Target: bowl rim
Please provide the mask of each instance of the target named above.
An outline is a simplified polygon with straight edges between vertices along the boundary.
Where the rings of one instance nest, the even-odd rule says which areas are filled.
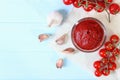
[[[91,17],[86,17],[84,18],[83,18],[77,21],[73,26],[71,32],[71,39],[74,46],[79,50],[83,52],[88,52],[86,53],[90,52],[94,52],[98,50],[98,49],[102,47],[106,39],[106,35],[107,37],[106,33],[106,29],[103,23],[99,20],[95,18]],[[104,33],[101,41],[100,45],[93,49],[89,50],[84,49],[80,48],[81,47],[77,45],[73,38],[73,32],[75,27],[81,22],[85,20],[87,20],[90,19],[91,21],[91,19],[95,21],[100,25],[103,30]]]

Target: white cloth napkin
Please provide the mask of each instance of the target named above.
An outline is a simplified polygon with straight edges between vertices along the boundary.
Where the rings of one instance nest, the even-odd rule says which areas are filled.
[[[57,51],[57,54],[58,52],[60,56],[62,56],[66,57],[74,63],[79,66],[86,70],[90,71],[93,75],[94,77],[94,73],[93,62],[100,59],[99,54],[98,56],[98,51],[91,53],[86,53],[79,51],[75,54],[73,55],[68,54],[70,55],[65,54],[61,52],[62,50],[69,47],[73,47],[74,49],[74,47],[71,41],[71,30],[73,26],[78,20],[83,18],[86,17],[92,17],[96,18],[102,22],[105,25],[107,37],[108,39],[110,35],[114,33],[119,35],[120,37],[120,14],[115,15],[111,15],[111,23],[108,22],[107,16],[106,12],[98,13],[94,11],[94,10],[88,13],[86,12],[81,8],[78,9],[74,8],[73,9],[71,12],[68,16],[65,22],[59,27],[58,28],[55,35],[54,35],[53,39],[50,44],[53,48],[53,49]],[[111,72],[111,74],[110,75],[106,77],[106,76],[99,77],[98,80],[120,80],[119,73],[120,75],[120,68],[118,68],[115,72]],[[59,38],[60,36],[64,34],[64,33],[68,33],[68,40],[66,44],[62,45],[57,45],[55,42],[55,40]],[[120,58],[118,62],[120,63]]]

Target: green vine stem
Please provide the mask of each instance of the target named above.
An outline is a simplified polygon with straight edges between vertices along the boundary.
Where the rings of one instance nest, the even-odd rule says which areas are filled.
[[[104,0],[105,4],[105,10],[108,16],[108,21],[110,24],[111,20],[110,13],[109,13],[107,9],[106,9],[108,5],[107,4],[106,0]]]
[[[110,24],[111,20],[110,14],[107,9],[107,4],[106,0],[104,0],[105,4],[105,10],[108,16],[108,21]],[[87,2],[86,6],[88,6],[88,2],[91,3],[96,4],[98,7],[99,5],[97,3],[97,0],[94,0],[94,2],[91,2],[87,0],[82,0]],[[101,7],[102,6],[100,6],[100,7]]]
[[[108,21],[110,24],[111,20],[110,13],[106,10],[108,9],[105,9],[106,12],[108,16]]]

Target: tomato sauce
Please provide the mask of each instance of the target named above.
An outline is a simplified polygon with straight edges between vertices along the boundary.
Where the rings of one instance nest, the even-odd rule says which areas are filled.
[[[75,46],[79,47],[84,50],[92,50],[98,47],[102,43],[104,35],[104,31],[100,24],[95,20],[93,19],[86,19],[81,21],[79,23],[73,27],[72,34],[72,38],[73,42],[75,45]]]

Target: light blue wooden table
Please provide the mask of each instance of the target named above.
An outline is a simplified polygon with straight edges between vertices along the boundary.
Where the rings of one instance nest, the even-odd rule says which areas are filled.
[[[40,43],[38,39],[37,40],[39,34],[42,33],[49,33],[53,34],[56,30],[55,28],[48,28],[46,24],[46,16],[47,16],[49,12],[54,11],[52,10],[64,9],[68,12],[71,10],[72,6],[65,6],[62,2],[62,0],[0,0],[0,80],[95,80],[95,78],[90,73],[75,65],[71,62],[68,60],[66,60],[66,66],[62,69],[56,69],[55,64],[58,57],[57,53],[48,46],[48,45],[50,41],[49,40],[42,43]]]

